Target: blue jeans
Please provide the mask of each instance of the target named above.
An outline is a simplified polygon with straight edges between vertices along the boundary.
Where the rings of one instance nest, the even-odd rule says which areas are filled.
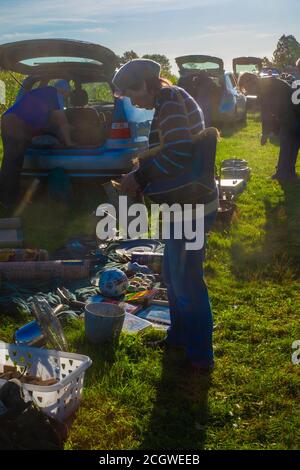
[[[163,268],[164,280],[167,287],[170,309],[171,325],[168,331],[167,342],[172,346],[185,348],[188,359],[193,363],[202,367],[213,366],[214,362],[212,341],[213,331],[213,320],[207,287],[204,280],[203,264],[205,255],[205,245],[202,249],[195,251],[185,249],[186,239],[171,239],[165,241],[164,263]],[[215,212],[205,217],[205,232],[207,233],[215,219],[216,213]]]

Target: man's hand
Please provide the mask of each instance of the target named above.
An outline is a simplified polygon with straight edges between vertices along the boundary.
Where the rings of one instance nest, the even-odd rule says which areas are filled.
[[[134,195],[139,192],[140,192],[140,187],[138,183],[136,181],[134,174],[136,172],[132,172],[125,175],[123,175],[120,184],[120,190],[125,193],[130,194],[134,194]]]

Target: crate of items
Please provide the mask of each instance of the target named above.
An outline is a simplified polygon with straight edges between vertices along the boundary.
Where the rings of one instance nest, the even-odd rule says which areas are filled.
[[[90,358],[86,356],[78,354],[37,348],[4,343],[0,341],[0,376],[6,375],[4,371],[11,370],[15,370],[18,377],[22,374],[21,380],[26,402],[31,400],[37,404],[44,413],[60,421],[63,421],[75,412],[79,406],[82,394],[85,371],[91,366],[92,362]],[[41,385],[30,383],[26,383],[26,377],[32,381],[32,377],[36,377],[38,383],[40,380]],[[0,389],[6,380],[0,378]],[[48,381],[53,385],[46,385]]]

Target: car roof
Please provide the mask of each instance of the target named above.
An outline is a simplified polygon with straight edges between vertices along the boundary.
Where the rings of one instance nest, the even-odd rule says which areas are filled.
[[[5,70],[8,70],[31,76],[43,78],[55,78],[76,79],[84,82],[88,82],[102,80],[111,80],[114,72],[118,64],[117,56],[109,49],[103,46],[96,44],[82,41],[66,39],[36,39],[4,44],[0,46],[0,67]]]

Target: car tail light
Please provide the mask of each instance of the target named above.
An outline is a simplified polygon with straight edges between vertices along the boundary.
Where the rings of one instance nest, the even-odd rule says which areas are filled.
[[[131,138],[131,134],[130,127],[128,122],[113,122],[111,126],[111,128],[109,136],[110,139],[129,139]]]

